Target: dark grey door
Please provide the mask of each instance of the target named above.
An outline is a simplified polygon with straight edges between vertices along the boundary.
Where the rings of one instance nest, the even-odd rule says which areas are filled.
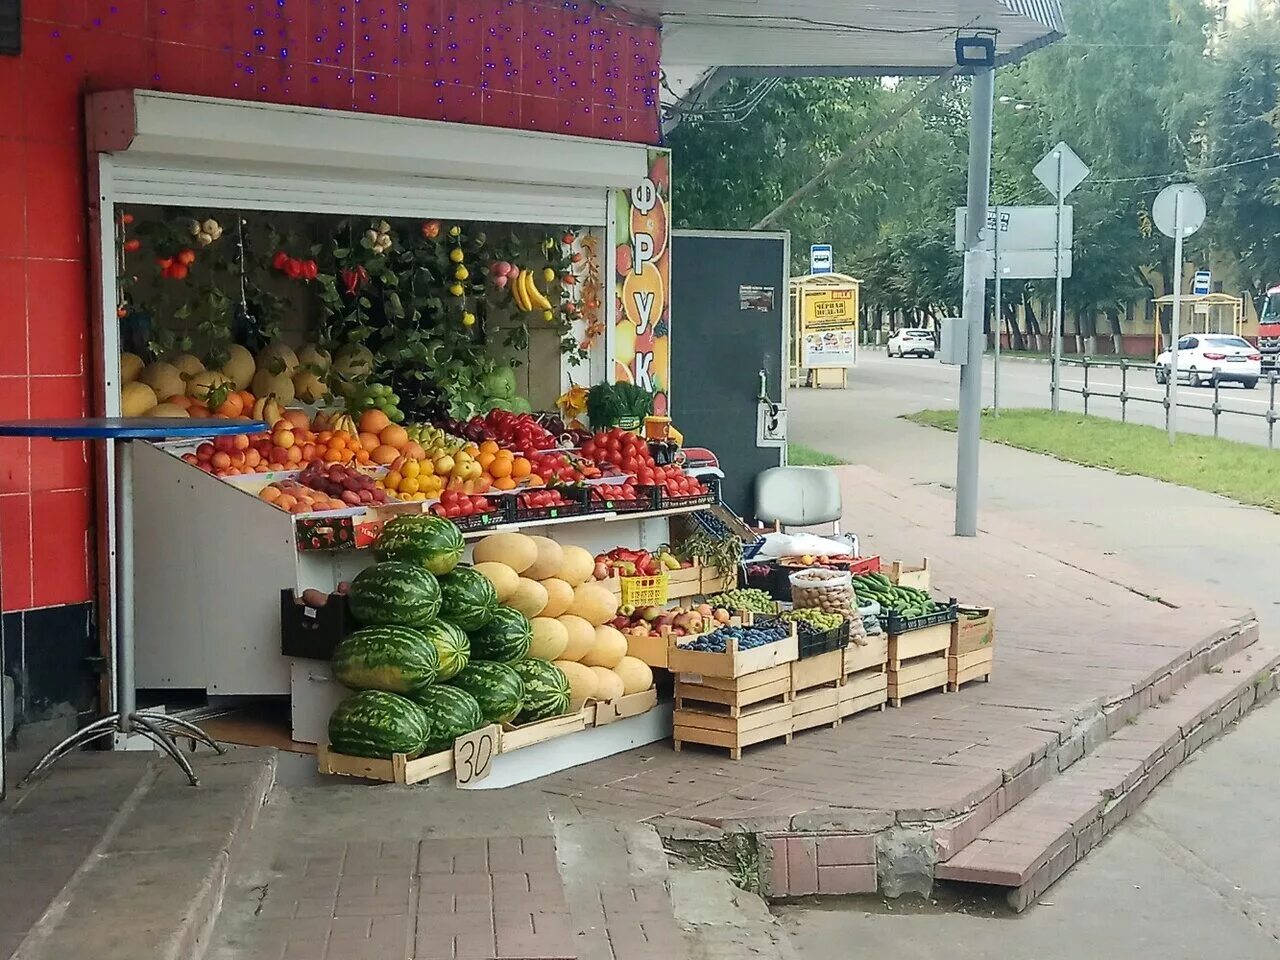
[[[788,302],[789,235],[784,233],[736,233],[677,231],[673,234],[671,385],[672,417],[689,446],[707,447],[716,454],[726,475],[722,491],[727,505],[741,516],[753,516],[755,478],[762,470],[782,464],[782,447],[757,447],[757,413],[761,369],[765,372],[767,395],[776,402],[784,401],[784,340]]]

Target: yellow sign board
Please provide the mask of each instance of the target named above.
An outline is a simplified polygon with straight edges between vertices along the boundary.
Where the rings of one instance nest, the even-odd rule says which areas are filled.
[[[806,368],[851,367],[855,362],[858,318],[858,298],[856,289],[841,289],[823,290],[803,290],[802,316],[803,364]]]

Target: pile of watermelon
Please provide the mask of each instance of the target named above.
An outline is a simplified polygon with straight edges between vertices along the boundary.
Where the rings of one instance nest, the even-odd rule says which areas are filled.
[[[409,758],[452,748],[454,740],[485,725],[536,722],[569,712],[570,690],[566,674],[548,661],[529,657],[533,628],[522,612],[500,604],[492,582],[470,566],[460,565],[464,542],[457,527],[446,519],[426,514],[397,517],[386,524],[374,551],[378,561],[353,578],[348,597],[351,613],[361,626],[340,643],[331,660],[335,678],[355,691],[334,710],[329,723],[330,748],[338,754],[383,759],[402,753]]]

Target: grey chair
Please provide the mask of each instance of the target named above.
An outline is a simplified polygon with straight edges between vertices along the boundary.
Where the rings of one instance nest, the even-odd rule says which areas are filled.
[[[765,470],[758,477],[756,486],[755,511],[757,519],[765,523],[772,523],[779,530],[789,527],[806,527],[829,523],[834,524],[834,533],[839,533],[842,514],[842,501],[838,477],[832,470],[822,467],[798,467],[786,466]]]

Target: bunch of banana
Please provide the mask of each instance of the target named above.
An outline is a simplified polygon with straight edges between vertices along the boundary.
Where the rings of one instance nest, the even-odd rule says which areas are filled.
[[[521,311],[530,312],[535,310],[548,311],[552,309],[551,301],[536,287],[532,269],[522,269],[516,279],[510,283],[514,300]]]

